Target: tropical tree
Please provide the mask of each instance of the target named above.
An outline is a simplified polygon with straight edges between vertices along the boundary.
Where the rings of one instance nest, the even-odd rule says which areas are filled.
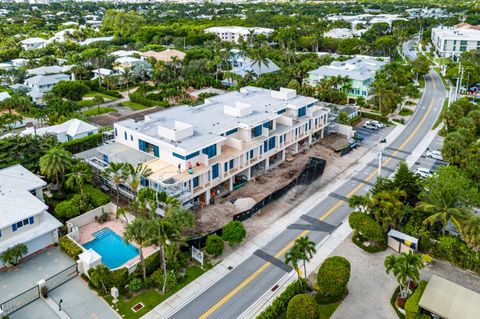
[[[70,168],[72,161],[72,155],[66,150],[60,146],[56,146],[47,151],[39,160],[40,168],[41,173],[46,175],[49,179],[54,179],[58,188],[61,188],[61,176]]]
[[[71,168],[71,172],[65,175],[67,179],[66,180],[66,186],[73,190],[79,190],[82,197],[84,196],[84,192],[83,187],[86,182],[91,180],[93,176],[91,169],[89,165],[83,162],[78,162]]]
[[[374,216],[376,221],[380,223],[382,227],[382,230],[385,234],[390,228],[394,228],[399,225],[403,217],[404,213],[404,205],[403,200],[406,196],[406,192],[402,190],[396,189],[389,191],[383,191],[379,193],[372,196],[372,205],[373,209],[371,211],[372,215]]]
[[[291,265],[297,273],[298,278],[301,283],[301,277],[299,267],[299,261],[305,256],[303,256],[301,251],[295,246],[293,246],[285,255],[285,262],[287,265]]]
[[[163,208],[163,209],[165,213],[165,217],[170,217],[172,210],[173,210],[180,207],[181,202],[180,201],[177,197],[169,196],[167,192],[161,191],[163,192],[158,193],[157,198],[158,201]]]
[[[9,248],[1,254],[0,253],[0,258],[4,264],[8,264],[17,265],[19,260],[28,253],[28,249],[26,245],[24,244],[18,244],[14,246],[10,248]]]
[[[150,220],[148,225],[149,237],[149,242],[155,245],[160,248],[160,260],[163,271],[164,277],[164,281],[162,289],[162,293],[165,293],[166,289],[167,281],[166,252],[166,246],[173,246],[172,242],[180,236],[178,229],[175,228],[171,222],[165,219],[157,218]],[[174,249],[173,247],[169,247],[170,249]]]
[[[416,282],[420,279],[420,270],[424,265],[421,256],[410,251],[407,253],[403,252],[398,256],[393,255],[387,256],[384,262],[384,265],[386,269],[386,273],[388,274],[392,273],[395,277],[400,287],[400,297],[404,299],[408,297],[409,289],[411,281]]]
[[[314,242],[310,240],[308,236],[304,236],[306,237],[301,237],[296,239],[294,245],[300,254],[301,259],[303,262],[304,270],[304,274],[305,278],[307,277],[306,268],[306,262],[310,260],[316,252],[315,244]]]
[[[258,65],[259,71],[259,75],[262,75],[262,66],[264,65],[268,67],[269,63],[270,65],[270,61],[267,57],[266,55],[266,51],[263,47],[258,49],[254,49],[250,50],[250,57],[253,61],[253,65]]]
[[[142,188],[137,192],[135,197],[133,201],[131,202],[130,207],[132,211],[135,215],[150,219],[156,216],[157,203],[156,192],[151,188]]]
[[[104,103],[105,101],[103,97],[98,95],[97,95],[93,97],[93,101],[97,107],[98,108],[100,108],[100,105]]]
[[[123,236],[124,240],[128,242],[132,241],[136,243],[139,247],[139,254],[142,266],[143,276],[144,282],[147,278],[146,274],[146,270],[145,261],[143,253],[143,248],[149,244],[151,240],[151,236],[149,232],[150,224],[149,220],[139,217],[136,218],[136,219],[126,225],[124,231]]]
[[[182,232],[189,228],[192,228],[195,224],[196,218],[195,220],[195,215],[192,210],[187,209],[179,207],[172,209],[172,210],[168,219],[180,232]]]
[[[138,188],[140,185],[142,178],[146,178],[152,174],[152,170],[145,165],[140,163],[135,167],[129,163],[125,163],[124,168],[123,166],[122,171],[124,176],[128,181],[128,183],[133,192],[136,193]]]
[[[475,215],[465,221],[461,230],[461,236],[467,245],[471,249],[478,254],[480,251],[480,215]]]
[[[116,194],[116,204],[118,208],[120,197],[120,193],[119,186],[123,183],[125,182],[125,175],[123,171],[124,169],[125,164],[121,163],[109,162],[109,164],[105,170],[104,169],[103,175],[111,180],[115,186]]]

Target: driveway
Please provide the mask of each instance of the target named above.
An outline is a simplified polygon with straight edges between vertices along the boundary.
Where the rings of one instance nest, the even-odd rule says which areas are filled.
[[[336,319],[364,318],[375,319],[387,319],[398,318],[389,302],[392,294],[397,285],[396,281],[392,275],[387,275],[383,264],[386,256],[390,255],[394,252],[388,248],[386,251],[373,254],[367,253],[351,242],[351,235],[332,252],[331,256],[342,256],[348,259],[351,264],[351,276],[348,286],[349,294],[331,318]]]
[[[78,276],[53,290],[49,293],[49,297],[53,299],[57,305],[62,298],[62,310],[72,319],[86,319],[90,318],[95,319],[117,319],[121,317],[100,297],[96,293],[96,292],[90,289],[87,284],[82,278]]]
[[[37,285],[37,282],[41,279],[46,279],[70,266],[76,263],[58,247],[52,247],[28,259],[17,266],[0,273],[0,302],[1,303],[12,298],[21,293]]]
[[[24,318],[33,319],[54,319],[58,318],[55,312],[41,299],[37,299],[37,300],[31,303],[17,311],[9,315],[9,319],[26,319]]]

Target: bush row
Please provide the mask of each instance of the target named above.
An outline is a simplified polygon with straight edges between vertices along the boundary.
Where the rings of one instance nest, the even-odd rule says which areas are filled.
[[[118,91],[112,90],[107,90],[106,88],[102,87],[99,86],[98,81],[97,79],[93,80],[87,80],[81,81],[85,84],[93,91],[95,91],[114,97],[118,98],[122,98],[122,96]]]
[[[422,280],[415,291],[408,299],[405,305],[405,318],[408,319],[418,319],[420,312],[419,302],[424,291],[426,287],[427,283],[426,281]]]
[[[280,314],[286,310],[289,302],[293,297],[304,292],[304,287],[307,287],[307,282],[304,279],[298,280],[289,285],[278,297],[273,300],[272,304],[265,309],[256,319],[277,319],[280,315]]]
[[[388,117],[378,113],[375,113],[362,111],[360,113],[363,118],[368,118],[373,120],[377,120],[383,123],[388,123]]]
[[[69,141],[66,142],[61,145],[68,151],[73,154],[74,154],[90,149],[94,148],[98,146],[102,143],[102,133],[96,133],[98,134],[93,134],[82,138]]]
[[[150,99],[144,96],[142,93],[138,92],[134,92],[129,94],[130,101],[144,105],[148,107],[152,107],[156,106],[163,107],[168,107],[169,103],[165,101],[158,101]]]
[[[82,253],[84,251],[67,236],[62,236],[64,237],[59,238],[59,245],[62,250],[69,256],[75,260],[79,259],[78,258],[78,255]]]
[[[66,220],[75,217],[88,211],[92,209],[106,204],[110,201],[110,197],[101,190],[93,185],[88,184],[83,186],[83,196],[79,194],[74,194],[70,199],[62,201],[56,205],[54,210],[55,214],[59,219]]]

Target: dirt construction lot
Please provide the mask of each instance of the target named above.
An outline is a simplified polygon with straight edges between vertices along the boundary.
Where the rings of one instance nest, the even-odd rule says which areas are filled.
[[[298,154],[294,157],[292,162],[283,162],[276,167],[256,177],[243,186],[217,201],[216,205],[210,205],[197,212],[197,232],[206,233],[216,230],[232,220],[233,215],[238,213],[237,209],[230,201],[231,199],[246,198],[252,198],[257,202],[270,194],[286,185],[298,176],[307,163],[310,157],[318,157],[326,160],[326,167],[323,176],[309,185],[302,185],[292,188],[286,195],[262,209],[256,216],[244,222],[250,237],[259,233],[274,221],[280,218],[304,199],[309,197],[321,187],[332,181],[343,171],[356,163],[369,149],[361,147],[342,157],[326,145],[331,145],[337,140],[344,137],[332,135],[321,140],[306,151]]]

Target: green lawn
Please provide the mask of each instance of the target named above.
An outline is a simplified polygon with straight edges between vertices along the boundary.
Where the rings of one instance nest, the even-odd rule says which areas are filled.
[[[402,108],[399,113],[399,115],[404,116],[412,115],[413,113],[414,112],[410,109],[406,108]]]
[[[80,107],[91,107],[97,104],[92,100],[80,100],[82,101],[78,101],[77,104]]]
[[[172,295],[180,290],[208,270],[209,269],[202,269],[196,265],[191,267],[187,268],[185,277],[177,286],[167,292],[164,296],[157,289],[150,289],[137,295],[131,299],[125,299],[120,297],[117,303],[113,305],[111,296],[105,296],[106,301],[123,317],[121,318],[134,319],[139,318]],[[132,307],[140,301],[145,307],[136,313],[131,310]]]
[[[83,112],[86,116],[92,116],[99,115],[116,111],[116,109],[109,107],[102,107],[98,108],[94,108],[87,110]]]
[[[121,105],[132,108],[132,109],[137,110],[142,110],[148,108],[147,106],[134,102],[130,101],[124,101],[126,102],[122,102]]]
[[[111,96],[100,92],[94,91],[90,91],[83,96],[86,97],[91,97],[100,96],[104,98],[105,99],[113,100],[117,100],[119,98]]]
[[[341,300],[336,302],[328,304],[320,304],[318,305],[321,319],[326,319],[330,318],[335,311],[343,301],[344,300]]]

